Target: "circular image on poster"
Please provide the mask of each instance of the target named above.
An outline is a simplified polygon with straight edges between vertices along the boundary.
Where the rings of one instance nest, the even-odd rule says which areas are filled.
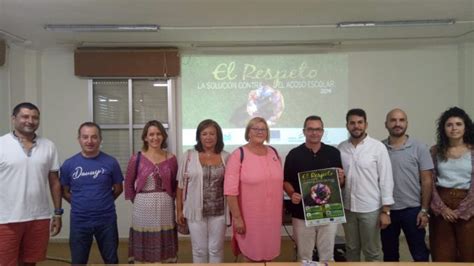
[[[284,109],[284,98],[281,92],[273,88],[267,84],[262,84],[255,90],[251,90],[248,95],[247,109],[247,113],[252,117],[258,116],[264,118],[270,126],[275,125],[282,114]]]
[[[331,195],[331,191],[330,187],[324,184],[320,183],[319,183],[311,187],[310,194],[312,199],[316,205],[322,205],[327,204],[329,200]]]

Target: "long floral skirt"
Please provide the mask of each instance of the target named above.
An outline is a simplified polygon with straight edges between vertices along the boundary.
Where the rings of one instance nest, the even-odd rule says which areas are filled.
[[[175,220],[174,199],[165,192],[152,192],[150,193],[138,193],[135,198],[133,206],[132,225],[130,229],[129,242],[129,263],[136,262],[177,262],[178,242],[176,224]]]

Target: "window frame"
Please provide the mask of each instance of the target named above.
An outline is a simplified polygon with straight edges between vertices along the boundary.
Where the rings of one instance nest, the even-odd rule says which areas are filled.
[[[157,87],[166,87],[167,91],[168,117],[168,121],[162,125],[167,129],[168,137],[167,142],[168,146],[167,150],[172,153],[176,154],[177,150],[177,138],[176,95],[176,80],[169,78],[165,79],[159,78],[148,78],[144,77],[136,78],[106,77],[102,77],[100,78],[94,78],[88,79],[88,113],[89,121],[94,121],[94,89],[93,84],[94,80],[100,80],[104,79],[115,80],[126,80],[128,84],[128,125],[120,124],[114,124],[100,125],[102,129],[128,129],[128,143],[130,154],[131,156],[134,152],[134,144],[133,131],[137,129],[143,129],[145,124],[134,124],[133,117],[133,80],[154,80],[164,82]]]

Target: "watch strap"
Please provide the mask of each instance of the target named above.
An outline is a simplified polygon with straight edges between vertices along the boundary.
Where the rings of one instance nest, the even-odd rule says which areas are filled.
[[[55,208],[54,211],[54,215],[62,215],[64,213],[64,209],[60,208]]]

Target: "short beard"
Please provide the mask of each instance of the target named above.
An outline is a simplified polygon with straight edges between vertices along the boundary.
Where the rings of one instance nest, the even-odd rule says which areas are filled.
[[[392,129],[389,133],[391,137],[396,137],[398,138],[404,136],[406,132],[406,129],[401,132],[399,133],[395,133]]]
[[[359,139],[365,136],[366,135],[365,131],[363,132],[358,136],[355,135],[351,132],[349,132],[351,136],[351,138],[355,139]]]

